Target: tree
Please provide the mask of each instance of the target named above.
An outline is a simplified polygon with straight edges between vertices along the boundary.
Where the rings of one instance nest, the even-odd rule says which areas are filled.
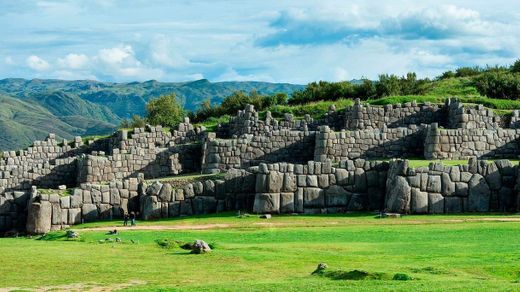
[[[519,59],[515,61],[513,65],[511,65],[510,71],[514,73],[520,73],[520,59]]]
[[[145,119],[138,115],[133,115],[131,119],[124,119],[121,123],[119,127],[122,128],[140,128],[145,127],[146,123]]]
[[[148,102],[146,106],[146,121],[153,125],[161,125],[167,127],[174,127],[178,125],[182,120],[185,114],[181,106],[177,100],[175,94],[171,94],[158,97],[160,98],[153,99]]]

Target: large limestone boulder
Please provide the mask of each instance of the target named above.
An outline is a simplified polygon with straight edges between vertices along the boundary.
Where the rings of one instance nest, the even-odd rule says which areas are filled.
[[[325,206],[325,197],[324,192],[323,190],[319,188],[307,187],[308,188],[304,188],[304,205],[305,207],[318,208],[324,208]]]
[[[398,213],[407,213],[410,211],[411,189],[405,177],[401,176],[396,176],[387,180],[386,201],[386,208],[387,212]]]
[[[51,230],[52,208],[51,202],[45,201],[37,202],[39,201],[34,201],[29,204],[28,215],[26,227],[27,233],[32,234],[45,234]]]
[[[193,212],[196,214],[208,214],[215,213],[216,211],[217,205],[217,201],[215,197],[203,196],[196,196],[192,201],[193,208]]]
[[[428,195],[428,199],[429,213],[434,214],[440,214],[444,213],[444,198],[441,194],[437,193],[429,193]]]
[[[280,194],[278,193],[256,193],[253,208],[253,212],[258,213],[279,213],[280,209]]]
[[[489,211],[491,191],[488,185],[485,178],[479,174],[474,174],[470,180],[468,184],[469,191],[468,204],[468,211],[477,212],[485,212]]]
[[[326,203],[327,207],[346,207],[348,203],[349,198],[351,194],[348,192],[342,187],[337,185],[333,185],[328,188],[325,192]]]
[[[143,220],[157,219],[161,218],[161,205],[156,196],[144,196],[141,200],[141,213]]]
[[[293,213],[295,210],[294,205],[295,207],[294,196],[295,194],[291,192],[292,193],[281,193],[280,196],[280,212],[283,213]]]
[[[366,196],[361,194],[355,193],[354,192],[351,196],[351,197],[347,206],[347,210],[350,211],[360,211],[365,210],[365,206]]]
[[[170,202],[172,199],[172,187],[169,183],[165,183],[167,184],[164,184],[160,191],[158,195],[159,199],[163,202]]]
[[[424,214],[428,212],[428,194],[429,193],[420,191],[421,190],[417,188],[413,188],[411,192],[411,212],[415,214]]]
[[[281,192],[283,184],[283,179],[284,175],[282,173],[275,171],[271,171],[268,175],[268,192],[271,193],[277,193]]]
[[[97,207],[95,204],[83,204],[82,208],[82,218],[86,221],[94,221],[98,219],[98,215],[99,215]]]

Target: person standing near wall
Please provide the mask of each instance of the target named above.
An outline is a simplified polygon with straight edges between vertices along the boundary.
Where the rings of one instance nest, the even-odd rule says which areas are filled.
[[[131,226],[135,226],[136,224],[136,214],[132,211],[130,214],[130,216]]]

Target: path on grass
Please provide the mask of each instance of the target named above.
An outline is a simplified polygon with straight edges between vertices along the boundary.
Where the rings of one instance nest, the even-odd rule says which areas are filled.
[[[240,224],[219,223],[207,224],[188,224],[170,225],[172,223],[167,223],[164,225],[148,225],[126,226],[117,225],[85,228],[80,228],[81,231],[110,231],[116,229],[119,231],[124,230],[199,230],[216,229],[241,228],[254,226],[263,227],[315,227],[335,225],[379,224],[385,224],[389,225],[398,224],[410,224],[412,225],[427,224],[460,223],[469,222],[520,222],[520,217],[515,217],[511,218],[505,217],[483,217],[481,218],[471,218],[428,220],[409,220],[400,218],[388,219],[384,221],[375,222],[373,221],[333,221],[320,221],[314,222],[310,221],[280,222],[251,222],[250,225]]]

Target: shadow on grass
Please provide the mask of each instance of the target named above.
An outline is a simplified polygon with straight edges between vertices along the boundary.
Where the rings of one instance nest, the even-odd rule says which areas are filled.
[[[66,232],[61,231],[57,231],[55,232],[51,232],[43,235],[36,239],[38,240],[51,241],[62,240],[67,238]]]

